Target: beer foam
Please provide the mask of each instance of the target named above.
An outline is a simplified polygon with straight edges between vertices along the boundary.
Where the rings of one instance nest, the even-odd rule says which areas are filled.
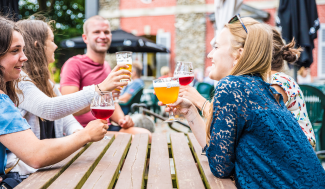
[[[164,83],[155,83],[152,85],[156,88],[161,87],[165,87],[169,88],[174,87],[178,87],[181,85],[177,82],[166,82]]]
[[[111,106],[105,107],[97,106],[95,107],[91,107],[91,109],[97,109],[110,110],[115,110],[115,106]]]
[[[118,66],[119,65],[132,64],[132,61],[120,61],[122,62],[117,62]]]

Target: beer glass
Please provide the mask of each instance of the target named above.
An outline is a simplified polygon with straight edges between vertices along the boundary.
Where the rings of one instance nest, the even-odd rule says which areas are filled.
[[[168,105],[176,102],[178,98],[179,90],[179,79],[175,77],[168,77],[170,78],[165,78],[153,80],[153,84],[154,90],[159,101],[160,101],[168,106]],[[164,122],[168,122],[177,121],[178,119],[174,117],[173,112],[174,111],[170,111],[169,115],[169,119]]]
[[[128,51],[119,51],[121,52],[116,52],[116,55],[117,65],[126,65],[129,67],[127,68],[120,68],[120,70],[123,69],[125,69],[131,72],[132,70],[132,52]],[[129,80],[127,79],[121,79],[120,82],[129,82]],[[114,100],[117,104],[119,102],[117,97],[116,96]],[[119,91],[119,89],[114,89],[117,91]]]
[[[187,85],[191,83],[193,81],[194,77],[193,67],[191,62],[188,62],[178,61],[176,67],[175,71],[174,72],[174,77],[178,77],[180,85]]]
[[[132,52],[128,51],[119,51],[121,52],[116,52],[116,55],[117,65],[125,65],[125,64],[129,67],[127,68],[120,68],[120,70],[123,69],[125,69],[131,72],[132,70]],[[129,82],[129,80],[127,79],[122,79],[121,82]]]
[[[93,99],[91,104],[90,107],[92,115],[96,118],[106,120],[111,117],[115,110],[115,106],[111,92],[104,91],[100,93],[98,93],[96,92]]]

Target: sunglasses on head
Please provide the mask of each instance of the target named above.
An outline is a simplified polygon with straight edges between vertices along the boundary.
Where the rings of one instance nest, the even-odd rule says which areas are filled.
[[[228,24],[231,24],[239,20],[242,26],[246,32],[247,33],[248,33],[247,29],[244,24],[242,20],[241,19],[240,14],[236,14],[234,17],[229,20]]]

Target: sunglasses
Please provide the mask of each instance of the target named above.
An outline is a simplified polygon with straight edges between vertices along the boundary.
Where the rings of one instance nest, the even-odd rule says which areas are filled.
[[[240,14],[236,14],[233,18],[232,17],[228,23],[229,24],[231,24],[239,20],[242,26],[246,32],[247,33],[248,33],[247,29],[244,24],[242,20],[241,19]]]

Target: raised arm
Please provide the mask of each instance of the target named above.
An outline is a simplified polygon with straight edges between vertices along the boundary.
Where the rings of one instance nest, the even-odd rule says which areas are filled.
[[[30,129],[18,132],[2,135],[0,137],[0,142],[27,164],[36,169],[59,162],[67,157],[87,143],[93,141],[97,141],[102,139],[106,133],[108,126],[106,121],[100,120],[96,120],[89,123],[86,128],[72,135],[63,138],[51,139],[39,140],[35,135]]]
[[[37,87],[32,82],[28,81],[22,81],[19,83],[19,87],[24,93],[20,95],[21,103],[19,106],[20,109],[23,109],[39,117],[49,120],[53,121],[74,113],[86,107],[90,104],[95,92],[95,86],[84,87],[84,90],[79,91],[70,95],[53,97],[53,99],[45,94]]]
[[[168,112],[172,110],[170,109],[172,108],[175,113],[178,111],[180,113],[184,115],[187,120],[192,131],[202,148],[206,146],[206,125],[204,121],[199,114],[196,108],[193,104],[192,102],[185,98],[179,97],[175,103],[168,106],[172,107],[170,108],[168,107],[165,109],[167,113]],[[164,105],[162,102],[157,103],[161,106]]]
[[[180,87],[179,96],[187,99],[193,103],[200,111],[202,111],[204,116],[207,116],[209,111],[210,103],[209,101],[208,101],[201,95],[199,93],[194,87],[188,86],[182,86]],[[206,102],[204,109],[202,109],[205,102]]]
[[[214,98],[212,121],[209,132],[211,136],[210,140],[209,145],[206,150],[206,154],[208,158],[210,168],[214,176],[221,178],[226,178],[232,175],[235,167],[235,150],[237,133],[240,133],[237,128],[241,128],[245,123],[244,119],[240,116],[243,114],[238,111],[243,111],[242,104],[245,103],[243,98],[239,89],[232,90],[230,85],[222,82],[217,85],[221,87],[217,91]]]

